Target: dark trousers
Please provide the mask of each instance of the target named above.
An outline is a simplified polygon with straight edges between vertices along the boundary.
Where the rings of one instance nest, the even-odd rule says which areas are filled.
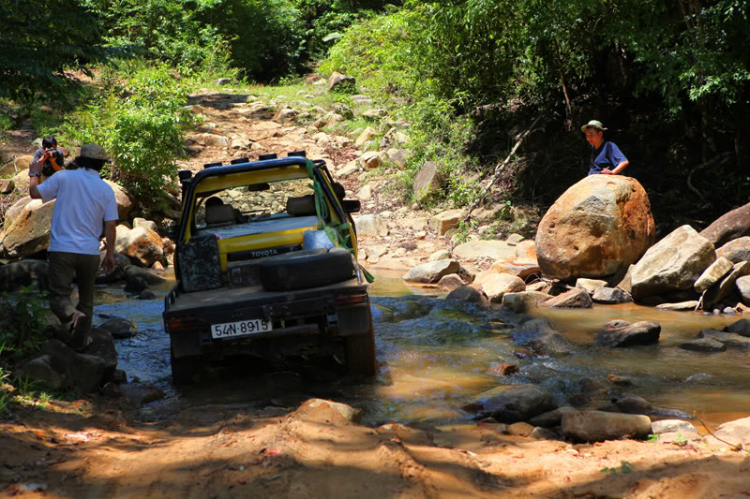
[[[87,255],[63,252],[48,252],[49,271],[48,282],[50,293],[50,305],[52,311],[66,327],[70,328],[76,309],[86,315],[86,326],[81,329],[87,332],[90,330],[93,311],[94,287],[96,274],[100,266],[100,255]],[[77,306],[73,306],[71,299],[72,286],[74,278],[78,285],[79,299]]]

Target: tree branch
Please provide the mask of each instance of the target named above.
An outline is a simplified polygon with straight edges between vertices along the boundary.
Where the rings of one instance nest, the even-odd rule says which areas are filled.
[[[512,157],[513,157],[524,140],[533,130],[541,119],[541,115],[536,118],[532,124],[520,137],[508,155],[502,163],[498,164],[495,168],[494,174],[490,182],[485,186],[480,194],[470,207],[465,217],[464,221],[468,221],[473,210],[478,207],[487,195],[492,187],[497,181]]]

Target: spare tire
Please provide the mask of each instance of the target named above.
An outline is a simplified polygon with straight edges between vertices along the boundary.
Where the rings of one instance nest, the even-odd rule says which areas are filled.
[[[350,252],[342,248],[334,248],[327,252],[323,249],[302,250],[276,256],[266,259],[259,264],[260,270],[260,279],[264,288],[270,291],[288,291],[328,285],[351,279],[354,275],[354,262]]]

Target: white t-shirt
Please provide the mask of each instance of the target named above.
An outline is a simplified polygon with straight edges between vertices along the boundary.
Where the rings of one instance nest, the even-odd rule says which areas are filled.
[[[73,170],[66,170],[58,172],[39,185],[38,189],[44,202],[57,199],[53,212],[49,251],[64,252],[89,255],[100,255],[99,247],[104,221],[118,221],[118,211],[113,189],[101,179],[97,171],[84,168]]]

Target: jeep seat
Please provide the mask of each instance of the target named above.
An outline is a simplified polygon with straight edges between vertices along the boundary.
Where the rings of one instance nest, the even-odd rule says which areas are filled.
[[[234,224],[235,220],[234,208],[230,205],[218,204],[208,205],[206,207],[205,219],[207,227],[215,227]]]

